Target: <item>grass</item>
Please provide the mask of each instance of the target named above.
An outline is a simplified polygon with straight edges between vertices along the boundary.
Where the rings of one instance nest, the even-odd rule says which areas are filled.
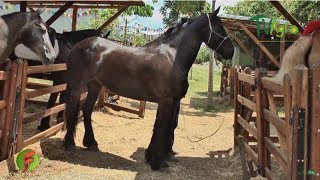
[[[209,73],[208,66],[204,66],[194,65],[190,71],[189,74],[189,88],[186,96],[189,97],[205,97],[207,96],[208,86],[208,81]],[[216,93],[217,92],[220,90],[221,72],[219,71],[214,71],[213,76],[213,82],[214,80],[213,89]],[[190,78],[191,76],[191,70],[192,72],[192,79]]]
[[[189,77],[189,88],[186,96],[190,98],[190,106],[193,107],[202,112],[228,112],[232,110],[232,107],[227,100],[217,95],[217,93],[220,89],[221,73],[221,71],[214,71],[213,74],[213,87],[214,95],[213,104],[208,105],[207,103],[208,87],[208,81],[209,73],[208,66],[204,66],[194,65],[192,68],[192,79],[191,76],[191,72],[190,70]]]

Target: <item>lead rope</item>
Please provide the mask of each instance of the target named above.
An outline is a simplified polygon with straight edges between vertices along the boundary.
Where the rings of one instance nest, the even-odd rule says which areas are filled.
[[[186,126],[186,122],[183,110],[183,108],[181,105],[180,109],[183,119],[184,128],[187,135],[187,138],[190,142],[195,143],[202,141],[209,138],[213,136],[219,131],[223,124],[225,120],[225,119],[224,117],[220,124],[218,128],[211,134],[207,136],[200,138],[197,139],[199,140],[191,140],[188,135],[187,133]]]

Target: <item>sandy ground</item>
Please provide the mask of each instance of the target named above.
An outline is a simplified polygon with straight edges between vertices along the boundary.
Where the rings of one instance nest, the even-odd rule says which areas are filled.
[[[151,170],[148,164],[144,163],[144,150],[148,145],[151,137],[156,111],[157,105],[152,103],[147,103],[145,118],[142,119],[135,115],[124,112],[117,112],[110,109],[96,109],[93,115],[93,126],[96,139],[98,141],[100,151],[96,152],[92,152],[85,149],[82,145],[82,140],[84,133],[83,121],[77,127],[76,144],[78,150],[74,153],[65,152],[62,146],[62,142],[65,132],[60,132],[49,138],[29,146],[27,148],[35,150],[40,156],[41,161],[38,167],[32,172],[24,174],[19,172],[13,173],[4,178],[9,179],[116,179],[188,179],[233,180],[242,179],[242,174],[241,165],[238,152],[233,150],[233,111],[222,113],[210,113],[197,110],[196,107],[191,107],[189,98],[183,99],[180,114],[179,125],[175,132],[176,136],[174,150],[180,153],[177,155],[179,162],[169,162],[170,167],[157,172]],[[32,123],[24,128],[24,138],[28,138],[37,133],[36,127],[39,123]],[[136,107],[138,103],[129,101],[124,97],[120,103],[129,106]],[[205,137],[201,142],[193,142]]]

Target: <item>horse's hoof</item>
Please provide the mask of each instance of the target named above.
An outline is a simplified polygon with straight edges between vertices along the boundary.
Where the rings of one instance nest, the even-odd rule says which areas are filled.
[[[66,151],[71,152],[75,152],[76,151],[76,147],[73,145],[67,145],[65,144],[64,146]]]
[[[178,158],[174,157],[176,156],[170,156],[172,157],[168,157],[167,160],[167,161],[172,162],[179,162]]]
[[[169,164],[165,161],[164,160],[161,164],[161,168],[168,168],[169,166]]]
[[[57,124],[63,122],[63,120],[64,122],[63,117],[57,117],[57,122],[56,120]]]
[[[72,140],[70,139],[71,140],[65,139],[63,143],[64,146],[66,151],[76,151],[75,143],[73,139]]]
[[[100,150],[99,149],[98,146],[94,145],[92,146],[87,147],[87,150],[96,152]]]
[[[46,126],[44,125],[40,125],[39,127],[38,125],[38,130],[41,131],[41,132],[46,130],[50,128],[50,125]]]
[[[98,146],[98,145],[97,141],[93,138],[94,139],[90,138],[86,138],[86,135],[83,139],[83,143],[82,143],[84,147],[85,147],[89,148],[94,146]]]

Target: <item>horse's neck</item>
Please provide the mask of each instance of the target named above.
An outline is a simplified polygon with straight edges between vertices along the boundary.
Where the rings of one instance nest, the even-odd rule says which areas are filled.
[[[17,44],[18,44],[17,39],[19,35],[19,31],[22,29],[25,24],[20,22],[18,24],[16,20],[15,21],[15,16],[11,17],[12,16],[8,16],[3,18],[1,16],[0,19],[0,27],[1,25],[0,32],[0,64],[4,62],[10,55],[11,53],[14,49]],[[10,18],[12,19],[8,20],[6,20]],[[15,24],[11,23],[14,22]]]
[[[193,36],[190,32],[186,32],[183,36],[177,51],[173,68],[182,73],[181,75],[183,76],[187,76],[189,71],[195,60],[199,50],[202,43],[201,41],[196,38],[196,36]]]

